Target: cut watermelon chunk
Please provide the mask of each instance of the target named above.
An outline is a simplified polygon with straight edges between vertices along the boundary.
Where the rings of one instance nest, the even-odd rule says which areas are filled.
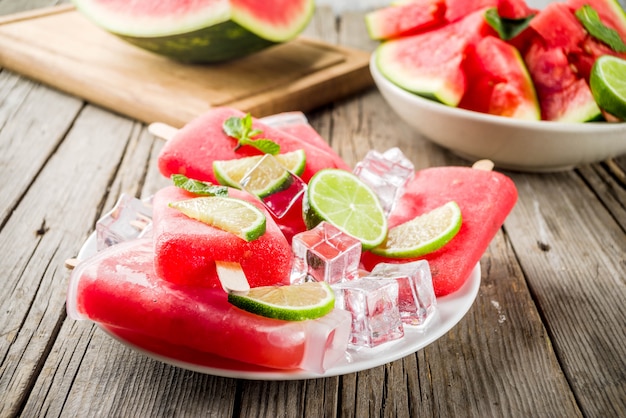
[[[531,20],[529,25],[540,35],[545,45],[549,48],[562,48],[566,54],[577,52],[580,50],[580,46],[587,36],[585,29],[576,18],[570,9],[564,3],[551,3]]]
[[[626,13],[617,1],[613,0],[567,0],[566,4],[570,9],[572,13],[581,8],[582,6],[587,5],[591,6],[598,14],[603,24],[617,31],[621,38],[626,42]]]
[[[447,5],[445,16],[446,21],[453,22],[462,19],[476,11],[488,8],[497,7],[498,3],[498,0],[446,0],[446,7]]]
[[[589,87],[584,79],[579,77],[572,69],[566,55],[561,48],[547,48],[539,41],[530,46],[524,58],[534,83],[542,113],[542,119],[546,120],[568,122],[582,122],[595,120],[601,117],[601,112],[594,100]]]
[[[511,45],[493,36],[488,36],[468,48],[464,65],[466,76],[471,81],[463,98],[459,104],[459,107],[484,113],[529,120],[538,120],[541,116],[535,90],[523,60],[516,49]]]
[[[469,43],[495,32],[486,21],[484,17],[485,9],[475,12],[456,22],[419,34],[387,41],[378,47],[376,53],[376,64],[384,76],[402,88],[428,98],[433,99],[452,106],[457,106],[465,92],[466,82],[462,67],[465,49]]]
[[[530,7],[526,4],[525,0],[499,0],[497,6],[498,15],[503,18],[508,19],[515,20],[524,19],[538,13],[538,10]]]
[[[404,4],[382,8],[366,14],[365,19],[367,29],[370,37],[375,40],[385,40],[415,34],[431,28],[444,22],[444,18],[446,7],[445,0],[415,0]]]
[[[314,0],[299,0],[264,2],[262,4],[253,0],[149,0],[137,1],[115,0],[73,0],[78,10],[95,23],[108,31],[137,46],[174,59],[187,62],[216,62],[240,57],[255,52],[279,42],[290,40],[303,30],[312,16],[314,9]]]

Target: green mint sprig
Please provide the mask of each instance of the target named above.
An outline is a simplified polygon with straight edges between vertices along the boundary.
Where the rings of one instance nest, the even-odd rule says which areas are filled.
[[[501,39],[507,41],[515,37],[527,28],[530,22],[535,15],[534,13],[525,18],[517,19],[509,19],[501,17],[498,13],[496,8],[490,8],[485,13],[485,18],[488,24],[497,32]]]
[[[226,186],[216,185],[206,182],[191,179],[181,174],[172,174],[171,178],[175,186],[195,194],[209,196],[228,196],[228,189]]]
[[[263,138],[253,139],[253,137],[262,134],[261,130],[252,128],[252,119],[249,113],[242,117],[229,117],[223,124],[223,131],[229,136],[238,140],[237,146],[235,147],[235,151],[241,147],[241,146],[248,145],[253,147],[264,153],[275,155],[280,152],[280,145],[269,139]]]
[[[588,5],[584,5],[575,11],[576,17],[590,34],[597,39],[603,42],[617,52],[626,52],[626,45],[620,36],[618,32],[613,29],[608,27],[601,21],[597,11]]]

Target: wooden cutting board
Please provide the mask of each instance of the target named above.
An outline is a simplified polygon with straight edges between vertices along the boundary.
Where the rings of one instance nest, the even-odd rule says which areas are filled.
[[[132,46],[92,24],[71,6],[66,5],[7,16],[0,19],[0,66],[82,98],[93,103],[147,123],[159,121],[178,127],[212,107],[231,106],[258,117],[289,110],[306,111],[341,98],[372,85],[372,80],[368,69],[369,53],[300,37],[290,42],[278,45],[239,60],[211,65],[190,65],[178,63]]]

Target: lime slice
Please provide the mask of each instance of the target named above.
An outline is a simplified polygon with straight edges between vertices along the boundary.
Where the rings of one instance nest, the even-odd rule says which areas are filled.
[[[218,182],[223,185],[237,188],[241,188],[240,182],[249,171],[258,164],[264,156],[260,155],[228,160],[219,160],[213,162],[213,171]],[[301,175],[304,170],[306,163],[306,158],[304,150],[293,151],[273,156],[283,168],[282,170],[270,170],[262,177],[255,180],[256,184],[250,186],[264,194],[264,189],[268,189],[268,185],[283,181],[285,176],[284,169],[288,170],[295,175]]]
[[[598,106],[610,114],[622,120],[626,120],[626,60],[609,55],[604,55],[597,59],[592,68],[590,76],[590,85],[593,96]]]
[[[248,292],[234,293],[229,293],[228,298],[229,302],[242,309],[262,316],[285,320],[295,321],[319,318],[329,313],[334,307],[335,299],[333,291],[326,282],[305,282],[307,283],[282,286],[265,286],[252,288]]]
[[[378,198],[371,188],[350,172],[338,169],[326,169],[318,171],[311,179],[303,202],[304,217],[307,228],[311,229],[322,221],[327,221],[346,233],[360,240],[364,249],[368,249],[377,246],[385,239],[387,232],[387,220]]]
[[[234,234],[247,241],[251,241],[259,237],[265,233],[266,225],[266,219],[264,213],[255,206],[243,200],[228,197],[216,196],[209,197],[201,197],[185,200],[170,203],[170,207],[177,209],[189,217]]]
[[[462,222],[461,210],[456,202],[451,201],[443,205],[404,223],[390,229],[386,240],[379,246],[370,250],[376,254],[393,258],[411,258],[424,255],[443,247],[459,232]]]

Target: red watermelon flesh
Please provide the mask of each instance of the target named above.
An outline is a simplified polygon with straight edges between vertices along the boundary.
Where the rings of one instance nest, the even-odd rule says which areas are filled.
[[[335,310],[318,320],[300,321],[285,321],[259,316],[230,305],[223,290],[175,284],[161,279],[155,272],[153,266],[154,254],[151,240],[143,239],[126,242],[110,247],[78,265],[72,273],[67,300],[68,315],[75,320],[90,320],[106,327],[121,331],[121,335],[134,335],[132,341],[147,349],[160,343],[183,348],[165,350],[165,354],[196,363],[203,363],[207,353],[229,359],[265,367],[284,369],[301,368],[320,372],[344,356],[350,331],[350,314],[341,310]]]
[[[384,40],[398,37],[411,35],[431,28],[444,22],[444,18],[446,7],[445,0],[415,0],[408,3],[379,9],[366,14],[365,19],[368,32],[371,38],[377,40]]]
[[[533,80],[541,108],[543,120],[571,122],[579,122],[597,119],[600,115],[600,110],[594,100],[587,82],[573,70],[565,53],[561,48],[550,48],[543,46],[541,42],[536,42],[530,46],[525,56],[527,66]]]
[[[563,48],[566,53],[574,52],[580,49],[581,44],[587,36],[585,29],[566,5],[562,3],[551,3],[531,20],[529,24],[541,37],[545,45],[550,48]]]
[[[231,116],[240,117],[246,116],[243,112],[231,108],[221,107],[214,108],[190,122],[178,131],[176,135],[163,146],[158,158],[158,164],[160,171],[164,176],[169,177],[173,174],[183,174],[192,179],[217,183],[212,166],[214,160],[229,160],[247,156],[261,154],[258,150],[250,146],[244,146],[235,151],[237,140],[226,135],[222,128],[224,122]],[[334,151],[320,148],[312,143],[300,139],[282,131],[254,120],[252,128],[262,130],[260,137],[270,139],[279,144],[283,153],[300,149],[304,149],[306,156],[306,168],[301,176],[304,181],[308,181],[313,174],[324,168],[342,168],[347,165]]]
[[[229,188],[229,196],[245,200],[260,208],[266,215],[266,233],[253,241],[247,242],[235,235],[190,218],[177,210],[168,206],[171,202],[198,197],[177,187],[171,186],[160,190],[155,195],[153,205],[154,264],[157,274],[163,279],[175,284],[208,287],[221,287],[216,271],[215,261],[239,262],[252,287],[277,284],[288,284],[291,265],[291,247],[279,228],[262,206],[259,200],[245,192]]]
[[[389,226],[393,227],[442,205],[452,200],[457,202],[461,210],[463,221],[460,231],[450,242],[440,249],[421,258],[428,260],[433,278],[433,283],[436,296],[443,296],[458,290],[468,278],[473,268],[479,261],[491,241],[516,203],[517,197],[517,189],[510,178],[497,172],[477,170],[465,167],[437,167],[418,171],[408,184],[404,193],[389,219]],[[401,263],[409,260],[384,258],[366,251],[362,258],[366,269],[370,270],[379,262]]]
[[[497,6],[498,4],[498,0],[446,0],[446,6],[445,21],[452,22],[462,19],[476,11]]]
[[[276,128],[316,147],[332,155],[337,154],[334,150],[326,141],[303,117],[300,112],[287,112],[271,116],[278,118],[284,117],[289,120],[289,114],[293,113],[292,121],[282,124],[271,125]],[[346,162],[341,159],[335,161],[339,168],[351,171],[350,167]]]
[[[502,40],[492,36],[487,36],[475,44],[470,45],[466,52],[466,57],[463,65],[467,79],[472,81],[468,83],[466,92],[458,107],[485,113],[529,120],[537,120],[541,117],[538,103],[533,85],[524,63],[516,48]]]
[[[394,83],[407,90],[452,106],[457,106],[465,91],[466,82],[462,67],[465,50],[469,43],[495,32],[486,21],[484,15],[486,8],[475,12],[462,19],[430,31],[411,36],[399,38],[385,42],[379,46],[376,52],[376,62],[382,74]]]
[[[503,18],[515,20],[522,19],[526,18],[537,13],[539,11],[530,7],[526,4],[525,0],[499,0],[497,6],[498,15]]]

